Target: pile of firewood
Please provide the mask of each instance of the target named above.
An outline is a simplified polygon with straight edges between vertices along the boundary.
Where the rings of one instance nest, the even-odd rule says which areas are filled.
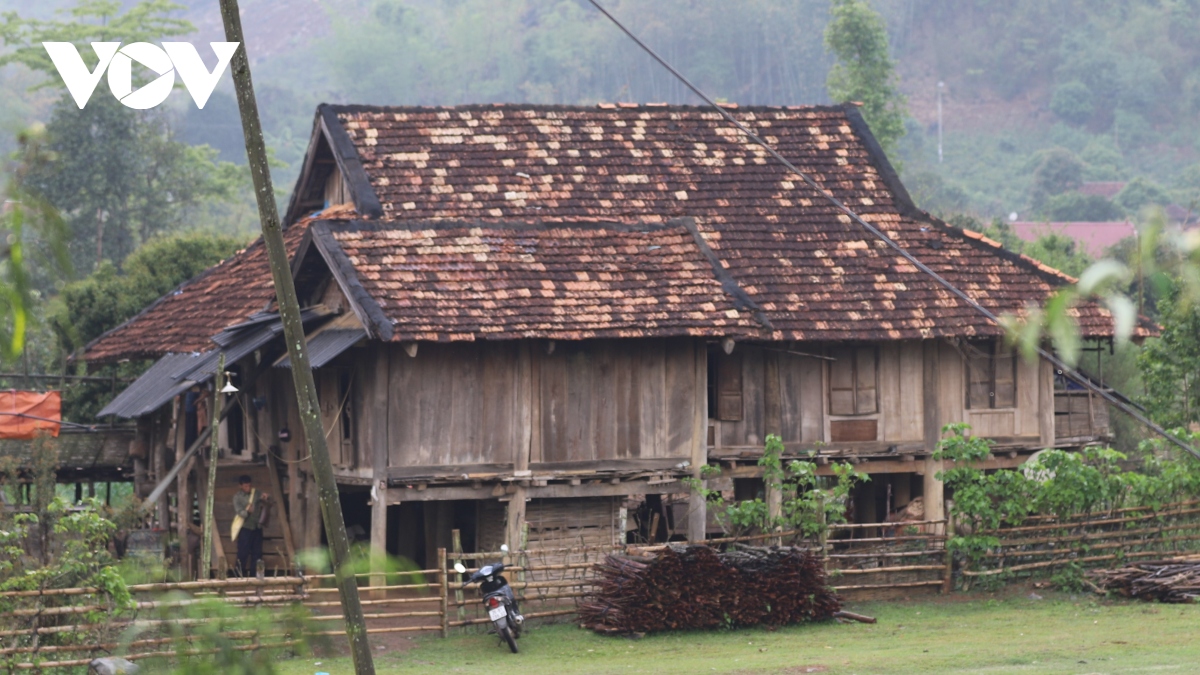
[[[810,552],[793,549],[745,549],[720,554],[705,545],[668,549],[653,557],[611,554],[598,567],[599,577],[594,595],[580,603],[579,614],[583,624],[597,631],[611,633],[644,633],[678,629],[751,626],[759,624],[780,625],[833,617],[841,608],[839,599],[827,585],[822,561]]]
[[[1195,602],[1200,596],[1200,558],[1181,559],[1136,563],[1123,568],[1091,571],[1086,574],[1100,591],[1114,592],[1124,596],[1171,603]]]

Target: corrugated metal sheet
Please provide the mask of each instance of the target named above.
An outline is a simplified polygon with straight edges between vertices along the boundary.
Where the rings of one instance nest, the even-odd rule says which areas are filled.
[[[362,339],[367,338],[367,333],[361,329],[331,329],[320,332],[308,339],[309,358],[311,367],[315,369],[323,366]],[[290,358],[285,355],[274,367],[290,368]]]
[[[188,379],[178,379],[171,377],[173,373],[190,367],[206,358],[209,354],[192,354],[168,354],[159,360],[100,411],[99,417],[114,415],[124,418],[136,418],[154,411],[177,395],[185,391],[198,382]]]
[[[269,343],[284,332],[277,313],[256,313],[247,321],[227,328],[211,338],[225,351],[226,364],[233,364]],[[202,376],[205,381],[215,374],[220,350],[209,351],[203,360],[187,366],[172,374],[175,379],[186,378],[195,379]],[[302,324],[306,324],[328,314],[328,310],[322,307],[305,309],[301,313]]]

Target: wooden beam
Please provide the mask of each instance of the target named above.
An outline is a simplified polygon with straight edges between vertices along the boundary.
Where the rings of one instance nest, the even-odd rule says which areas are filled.
[[[687,489],[677,480],[651,483],[647,480],[626,481],[615,485],[607,482],[575,484],[567,483],[551,483],[545,486],[521,488],[510,484],[511,494],[515,495],[517,490],[523,490],[526,498],[552,498],[615,497],[651,494],[673,494],[683,492]],[[477,487],[465,486],[431,487],[421,492],[415,488],[399,487],[387,488],[387,504],[393,505],[408,501],[415,502],[462,500],[486,500],[505,495],[502,483]],[[706,482],[711,489],[732,489],[732,481],[726,476]],[[745,467],[750,470],[759,467]],[[833,475],[826,470],[825,475]]]

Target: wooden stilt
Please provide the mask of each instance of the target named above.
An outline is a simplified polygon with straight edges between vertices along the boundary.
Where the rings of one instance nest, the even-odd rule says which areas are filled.
[[[372,495],[371,508],[370,553],[371,586],[386,586],[386,565],[387,505],[386,496],[387,492],[386,481],[378,481]],[[383,591],[374,591],[371,597],[382,598],[387,594]]]

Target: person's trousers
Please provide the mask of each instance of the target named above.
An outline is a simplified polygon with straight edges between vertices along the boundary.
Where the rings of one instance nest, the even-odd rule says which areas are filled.
[[[237,572],[240,576],[249,577],[255,576],[258,561],[262,559],[263,541],[263,532],[261,528],[255,529],[242,528],[238,534],[237,545]]]

